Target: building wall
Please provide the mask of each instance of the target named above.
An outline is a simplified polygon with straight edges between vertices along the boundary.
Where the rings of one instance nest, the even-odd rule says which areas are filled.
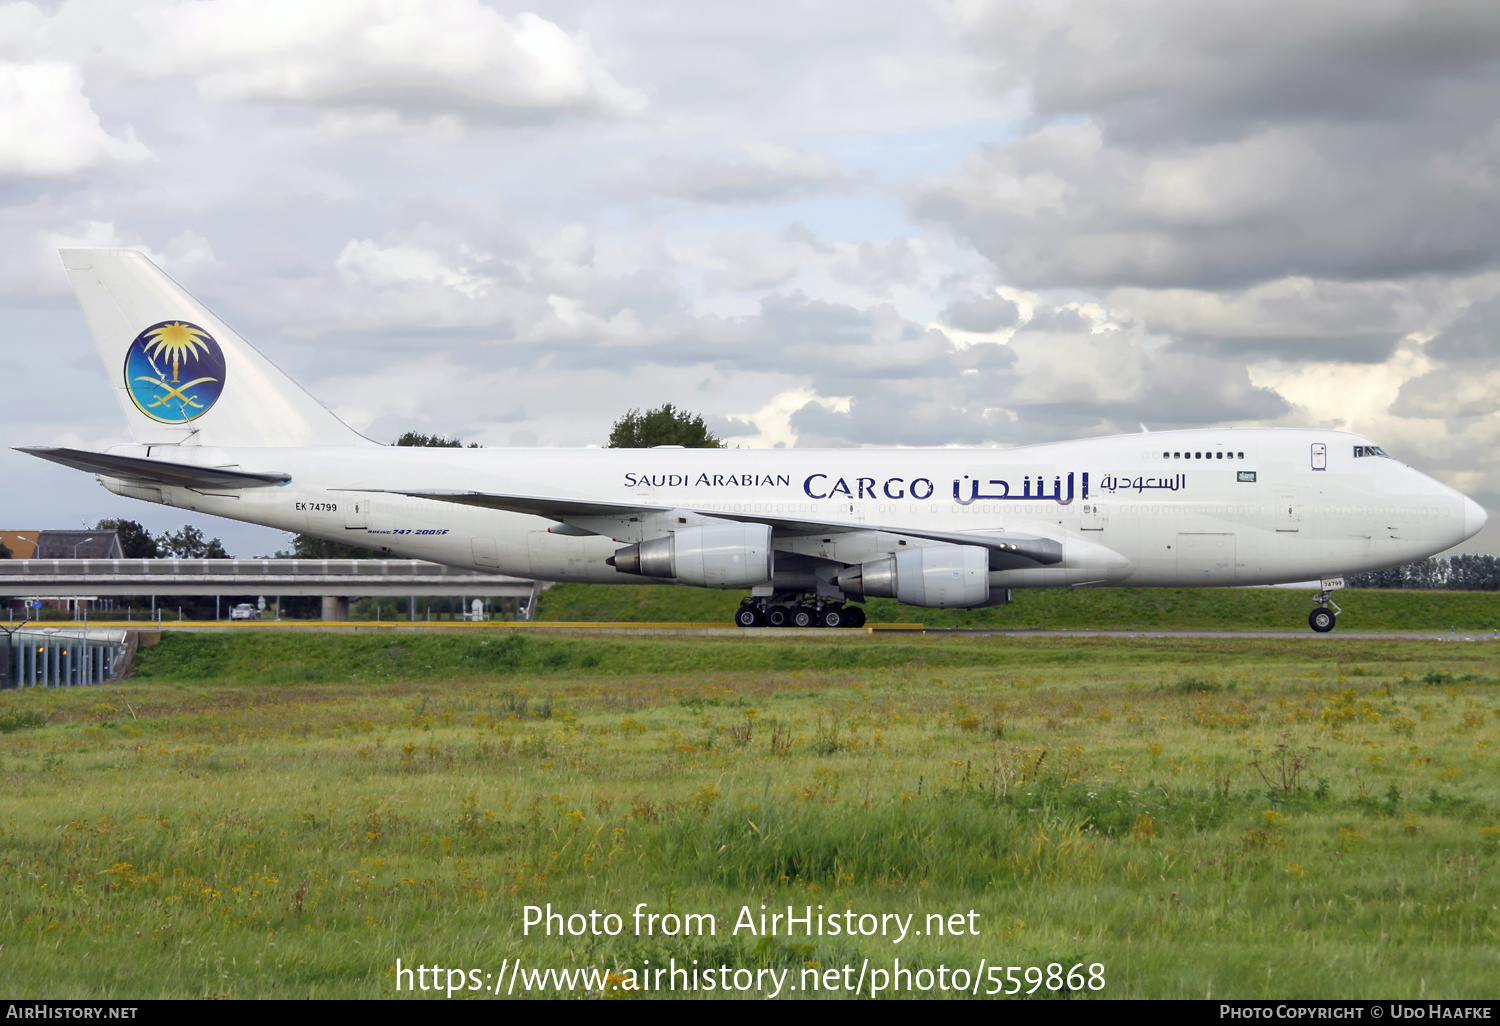
[[[40,532],[36,531],[0,529],[0,541],[11,551],[13,558],[22,559],[34,558]]]

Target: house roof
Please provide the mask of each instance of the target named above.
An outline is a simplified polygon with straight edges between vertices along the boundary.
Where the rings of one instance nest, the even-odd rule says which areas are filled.
[[[55,531],[46,530],[39,532],[33,559],[118,559],[124,557],[116,531]]]

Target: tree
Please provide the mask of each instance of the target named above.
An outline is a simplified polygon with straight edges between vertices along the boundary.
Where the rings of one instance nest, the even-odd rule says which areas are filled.
[[[9,559],[13,558],[13,553],[3,541],[0,541],[0,559]]]
[[[141,525],[133,520],[113,519],[103,519],[96,522],[95,531],[115,531],[119,539],[123,557],[130,559],[154,559],[163,555],[157,540]]]
[[[678,410],[668,403],[659,408],[642,413],[639,409],[631,409],[613,425],[608,444],[610,448],[647,448],[663,445],[677,445],[689,448],[722,448],[723,444],[707,427],[701,416]]]
[[[305,534],[296,534],[293,539],[292,549],[288,551],[277,551],[272,558],[285,559],[357,559],[384,558],[384,554],[369,548],[341,542],[329,541]]]
[[[414,431],[409,431],[402,434],[395,442],[394,446],[445,447],[463,448],[463,443],[457,438],[450,439],[446,435],[442,436],[422,434]],[[468,447],[473,448],[480,447],[478,443],[469,443]]]
[[[218,538],[207,539],[197,527],[186,525],[179,531],[164,533],[157,541],[158,545],[165,550],[163,554],[185,559],[224,559],[231,558]]]

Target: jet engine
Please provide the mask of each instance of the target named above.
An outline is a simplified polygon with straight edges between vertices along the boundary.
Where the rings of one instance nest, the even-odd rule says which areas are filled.
[[[762,524],[721,523],[685,528],[664,537],[651,539],[619,549],[606,562],[621,572],[656,578],[673,579],[684,584],[725,589],[748,587],[768,583],[773,576],[772,528]]]
[[[846,568],[833,578],[834,585],[857,601],[870,597],[890,597],[904,604],[937,608],[957,607],[967,608],[986,604],[990,597],[988,550],[982,547],[962,545],[933,545],[902,550],[894,555]]]

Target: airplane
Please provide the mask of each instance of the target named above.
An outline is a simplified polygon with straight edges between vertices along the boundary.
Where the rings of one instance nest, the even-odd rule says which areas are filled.
[[[1014,588],[1247,586],[1322,580],[1308,622],[1315,632],[1332,630],[1339,609],[1330,596],[1342,576],[1416,561],[1473,537],[1486,523],[1487,513],[1471,499],[1404,464],[1363,435],[1320,429],[1224,429],[1163,431],[996,449],[683,449],[419,448],[383,446],[350,428],[141,253],[123,249],[64,249],[59,252],[135,440],[100,452],[67,447],[25,447],[20,451],[89,473],[114,494],[376,549],[383,554],[555,582],[680,585],[748,591],[733,620],[738,626],[861,626],[865,598],[882,597],[920,608],[974,608],[1005,603]]]

